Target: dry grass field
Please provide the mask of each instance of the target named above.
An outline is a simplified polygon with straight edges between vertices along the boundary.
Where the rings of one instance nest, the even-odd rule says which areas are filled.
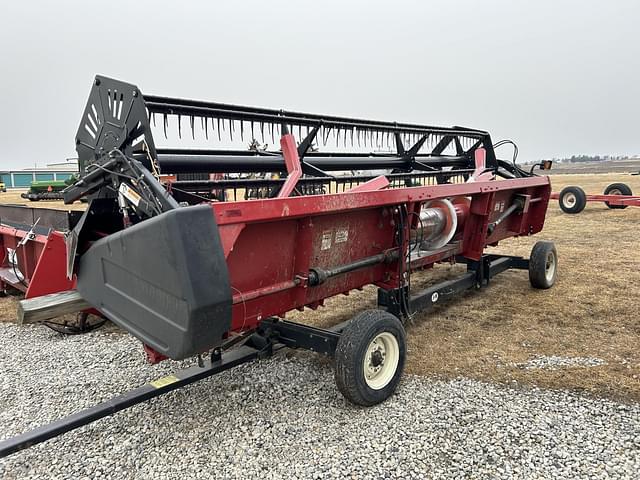
[[[416,314],[408,328],[409,350],[407,369],[409,373],[445,378],[466,377],[495,382],[577,390],[619,399],[640,400],[640,214],[640,208],[610,210],[603,204],[589,204],[580,215],[566,215],[561,212],[555,200],[551,202],[544,231],[534,237],[508,240],[491,251],[527,256],[538,239],[555,240],[559,255],[559,277],[555,288],[545,291],[531,289],[526,271],[513,271],[500,274],[485,291],[470,293],[427,314]],[[296,312],[289,317],[293,320],[324,326],[335,324],[375,305],[375,289],[370,287],[362,291],[328,300],[326,307],[315,311]],[[601,193],[607,184],[620,181],[628,183],[635,192],[640,192],[640,177],[617,173],[607,174],[553,175],[554,192],[567,185],[580,185],[589,193]],[[559,367],[554,369],[526,368],[526,363],[542,356],[598,359],[601,365]],[[417,288],[459,273],[465,267],[441,265],[430,271],[413,274],[412,283]],[[10,321],[15,318],[15,298],[0,299],[0,320]],[[19,196],[0,193],[1,203],[17,203]],[[39,202],[33,206],[62,207],[59,202]]]

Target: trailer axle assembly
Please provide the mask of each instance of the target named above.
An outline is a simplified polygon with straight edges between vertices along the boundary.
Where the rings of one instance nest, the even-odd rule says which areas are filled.
[[[564,213],[575,214],[582,212],[586,206],[587,202],[604,202],[609,209],[624,209],[630,206],[640,206],[640,196],[634,196],[630,187],[624,183],[614,183],[607,186],[602,195],[586,194],[582,188],[577,186],[569,186],[562,189],[560,193],[551,193],[551,199],[557,199],[560,207]]]

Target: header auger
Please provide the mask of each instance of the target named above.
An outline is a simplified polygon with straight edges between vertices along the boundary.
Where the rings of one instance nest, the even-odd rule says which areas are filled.
[[[550,193],[549,178],[536,176],[496,157],[489,133],[462,127],[447,128],[309,114],[146,95],[133,85],[97,76],[76,137],[81,178],[64,192],[67,203],[88,195],[90,206],[67,235],[66,277],[89,307],[141,340],[151,361],[199,356],[199,365],[90,409],[0,444],[0,455],[6,455],[155,396],[286,347],[308,349],[334,357],[337,387],[351,402],[369,406],[389,398],[398,384],[406,356],[404,321],[465,290],[484,288],[496,274],[508,269],[527,269],[532,287],[551,288],[557,276],[557,254],[552,242],[537,242],[530,259],[485,253],[485,248],[507,238],[538,233],[543,226]],[[320,308],[326,299],[371,284],[378,286],[378,307],[328,330],[284,320],[293,309]],[[465,274],[419,291],[411,287],[411,274],[440,262],[466,263]],[[172,124],[188,147],[158,146],[158,134],[169,143],[176,140],[168,134]]]

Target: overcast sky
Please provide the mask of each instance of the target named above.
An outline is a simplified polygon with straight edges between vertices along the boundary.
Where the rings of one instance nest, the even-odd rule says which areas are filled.
[[[519,144],[521,161],[578,154],[640,154],[640,35],[636,29],[640,18],[640,2],[631,0],[601,1],[538,0],[428,1],[276,1],[272,0],[177,2],[139,1],[79,1],[33,2],[22,0],[2,3],[0,14],[0,169],[40,166],[74,156],[74,138],[94,74],[99,73],[137,84],[143,93],[379,119],[442,125],[461,125],[489,130],[494,140],[510,137]]]

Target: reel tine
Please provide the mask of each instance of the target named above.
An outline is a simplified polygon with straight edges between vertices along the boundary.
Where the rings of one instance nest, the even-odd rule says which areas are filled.
[[[240,120],[240,129],[241,141],[245,142],[244,141],[244,121],[242,120]]]
[[[324,139],[323,144],[326,146],[328,140],[332,129],[330,126],[329,128],[325,130],[325,135],[326,135]]]
[[[153,127],[156,127],[156,114],[154,113],[152,113],[151,116]]]
[[[353,147],[354,145],[354,127],[351,127],[351,131],[350,146]]]
[[[181,115],[178,115],[178,129],[179,137],[181,140]]]
[[[261,140],[263,145],[265,143],[264,140],[264,122],[260,122]]]
[[[194,116],[190,116],[190,126],[192,133],[192,139],[195,140],[195,135],[194,120]]]
[[[273,123],[269,123],[269,127],[272,141],[272,144],[275,144],[274,130],[274,126]]]
[[[230,141],[234,142],[233,141],[233,123],[234,123],[230,118],[229,121],[229,131]]]
[[[163,126],[165,139],[169,138],[167,136],[168,117],[166,113],[164,114],[163,115]]]
[[[250,124],[252,140],[253,141],[255,140],[254,129],[254,123],[252,120]]]
[[[221,140],[221,119],[219,118],[217,118],[217,126],[218,138],[220,142]],[[222,128],[224,128],[224,124],[222,124]]]
[[[208,118],[206,117],[200,117],[201,119],[201,126],[205,132],[205,137],[208,141]]]

